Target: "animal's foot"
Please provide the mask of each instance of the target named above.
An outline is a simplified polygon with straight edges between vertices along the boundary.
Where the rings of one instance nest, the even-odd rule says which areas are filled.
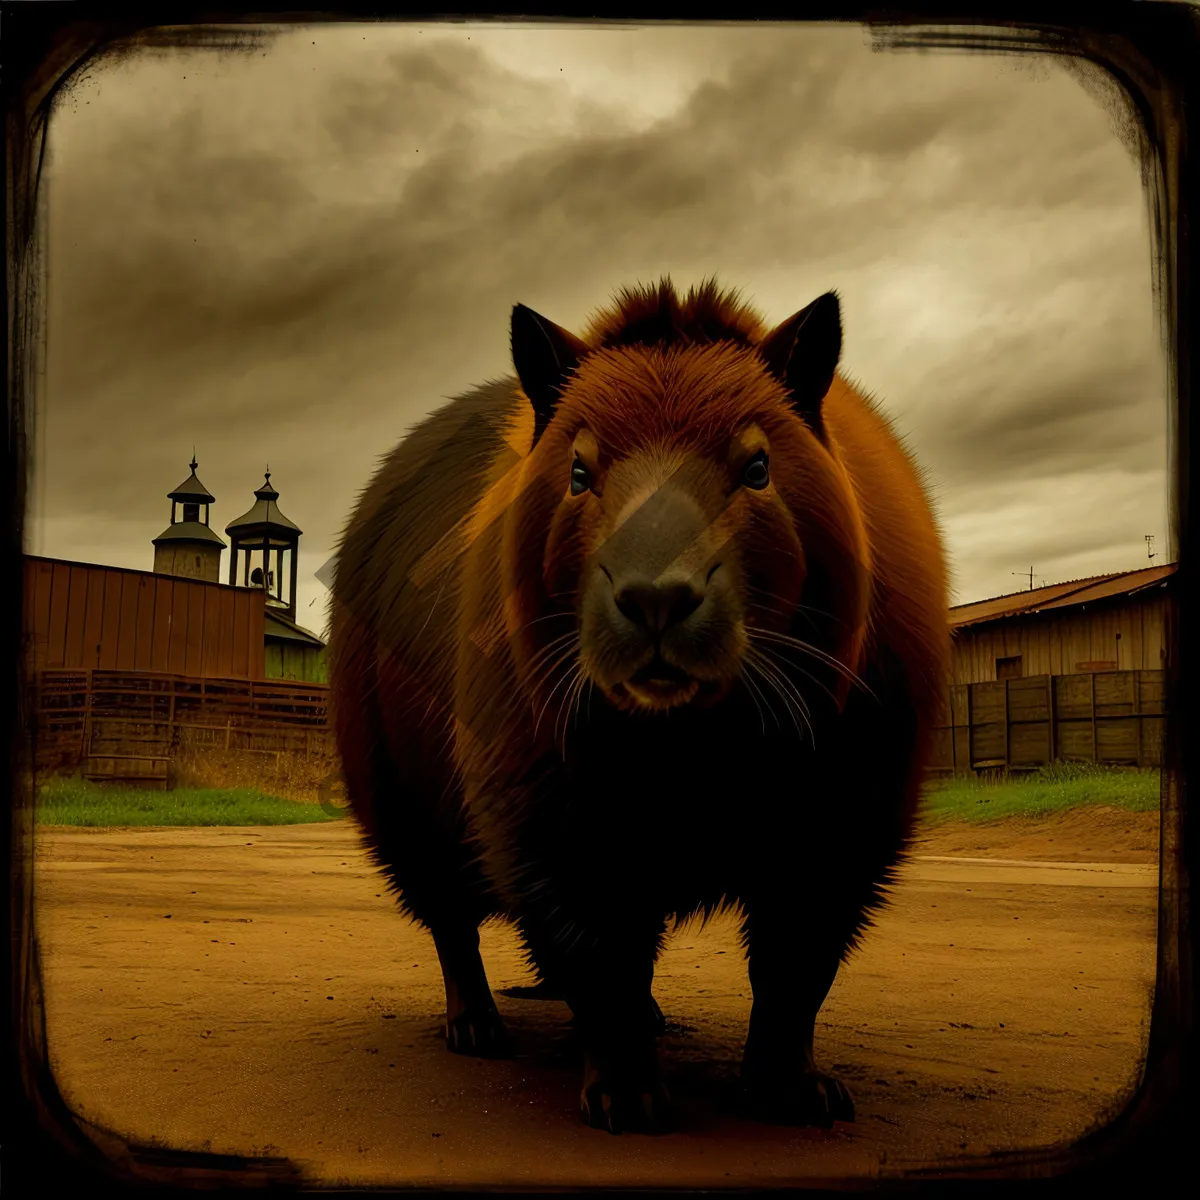
[[[846,1086],[836,1077],[814,1070],[785,1075],[754,1079],[739,1078],[732,1082],[727,1094],[727,1107],[737,1115],[773,1124],[832,1128],[834,1121],[854,1122],[855,1118],[854,1103]]]
[[[592,1128],[606,1130],[614,1134],[629,1132],[652,1134],[667,1132],[671,1127],[673,1117],[669,1094],[660,1082],[645,1088],[616,1088],[598,1082],[583,1089],[581,1096],[581,1119]]]
[[[652,1134],[667,1132],[673,1124],[673,1114],[669,1094],[654,1070],[634,1073],[603,1068],[589,1055],[586,1060],[584,1083],[581,1095],[580,1107],[582,1120],[592,1128],[606,1130],[614,1134],[629,1132]]]
[[[488,1058],[510,1058],[513,1053],[512,1041],[504,1022],[496,1008],[492,1006],[485,1009],[469,1009],[447,1022],[446,1031],[447,1046],[453,1053]]]

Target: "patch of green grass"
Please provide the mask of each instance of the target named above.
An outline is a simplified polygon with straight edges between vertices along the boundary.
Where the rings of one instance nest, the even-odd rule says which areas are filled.
[[[69,779],[49,779],[40,790],[35,810],[36,820],[43,825],[101,827],[158,826],[224,826],[279,825],[321,822],[340,819],[315,804],[305,804],[247,788],[155,790]]]
[[[1117,770],[1089,764],[1056,764],[1035,772],[996,781],[961,778],[932,782],[923,795],[922,812],[927,821],[959,820],[972,821],[1017,817],[1037,816],[1083,806],[1111,806],[1137,812],[1158,810],[1161,773],[1157,770]]]

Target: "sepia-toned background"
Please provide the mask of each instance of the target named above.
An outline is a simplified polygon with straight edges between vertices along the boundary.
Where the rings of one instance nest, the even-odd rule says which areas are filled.
[[[574,329],[619,286],[668,274],[684,287],[709,274],[740,288],[774,322],[832,287],[843,297],[844,371],[881,400],[930,472],[951,552],[958,603],[1042,583],[1147,565],[1146,533],[1156,535],[1156,563],[1168,559],[1166,376],[1153,300],[1148,206],[1136,161],[1102,102],[1053,60],[873,52],[867,33],[852,27],[558,27],[450,25],[336,25],[289,31],[244,53],[142,52],[96,64],[64,95],[51,120],[47,169],[47,361],[27,535],[30,552],[147,569],[194,446],[218,531],[247,509],[269,463],[282,511],[302,528],[298,620],[321,633],[327,593],[316,577],[377,457],[443,398],[508,371],[508,315],[519,300]]]

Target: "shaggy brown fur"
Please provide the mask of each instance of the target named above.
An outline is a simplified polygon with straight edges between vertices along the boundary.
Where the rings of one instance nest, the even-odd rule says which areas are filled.
[[[506,1054],[509,1044],[478,953],[478,923],[497,913],[515,921],[540,976],[570,1002],[585,1048],[581,1112],[590,1123],[615,1130],[661,1128],[667,1112],[654,1049],[652,970],[669,920],[735,903],[742,911],[754,1002],[739,1095],[749,1110],[773,1120],[825,1123],[854,1115],[846,1088],[814,1066],[814,1020],[842,959],[881,902],[911,833],[920,782],[949,665],[943,550],[918,471],[879,411],[835,373],[841,342],[838,300],[829,293],[771,331],[741,299],[710,281],[681,298],[667,281],[622,293],[578,338],[518,305],[513,314],[513,354],[519,380],[494,383],[455,400],[417,427],[386,460],[366,491],[344,537],[335,585],[332,679],[336,725],[350,797],[372,851],[410,912],[430,928],[444,969],[450,1048],[479,1054]]]

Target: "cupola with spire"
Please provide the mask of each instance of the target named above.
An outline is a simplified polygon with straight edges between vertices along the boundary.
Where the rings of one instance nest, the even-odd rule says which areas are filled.
[[[197,460],[193,452],[190,476],[167,495],[171,502],[171,523],[154,541],[154,573],[213,582],[219,582],[220,557],[226,543],[209,526],[210,507],[215,499],[196,476]]]
[[[255,491],[255,503],[250,510],[229,523],[225,530],[231,541],[229,584],[249,587],[265,588],[268,608],[281,612],[294,621],[296,612],[297,548],[302,531],[279,510],[278,503],[279,493],[270,483],[271,474],[268,467],[263,485]]]

